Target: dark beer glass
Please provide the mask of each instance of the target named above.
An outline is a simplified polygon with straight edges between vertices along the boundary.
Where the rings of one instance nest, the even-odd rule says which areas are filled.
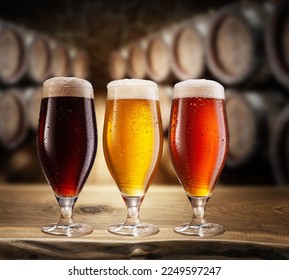
[[[73,236],[79,236],[91,233],[93,229],[89,226],[84,224],[74,222],[73,217],[73,208],[91,170],[96,155],[97,139],[97,130],[95,113],[93,89],[91,85],[88,81],[82,79],[70,77],[59,77],[46,80],[43,85],[37,141],[38,155],[43,172],[46,178],[53,190],[60,207],[61,216],[58,222],[41,228],[43,232],[56,235]]]
[[[193,210],[193,217],[191,222],[182,225],[174,228],[176,232],[184,234],[200,236],[211,236],[223,233],[225,229],[220,225],[206,222],[205,217],[205,208],[223,168],[228,148],[228,128],[224,100],[225,102],[224,87],[215,81],[199,79],[201,80],[188,80],[178,83],[174,86],[169,133],[169,146],[171,159],[178,178],[184,189],[191,203]]]

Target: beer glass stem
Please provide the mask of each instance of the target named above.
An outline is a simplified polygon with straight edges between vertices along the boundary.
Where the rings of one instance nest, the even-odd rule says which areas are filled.
[[[133,226],[141,224],[141,222],[139,216],[139,211],[141,204],[143,200],[143,197],[127,197],[123,196],[124,199],[127,207],[127,217],[124,223],[125,226]]]
[[[122,196],[123,198],[127,207],[127,215],[126,220],[122,223],[115,224],[108,227],[108,231],[112,233],[117,234],[131,236],[146,236],[158,233],[159,231],[158,227],[155,226],[147,223],[142,223],[139,217],[139,213],[140,207],[144,198],[144,196],[140,197],[127,197],[123,195]]]
[[[76,236],[80,236],[88,234],[92,232],[93,230],[91,227],[85,224],[79,223],[75,223],[73,219],[73,209],[75,204],[78,197],[60,197],[56,196],[56,198],[59,204],[60,208],[60,218],[58,222],[59,223],[54,223],[47,226],[42,227],[42,231],[45,233],[56,235],[73,237]]]
[[[190,226],[200,226],[206,224],[205,215],[205,211],[206,205],[209,199],[209,197],[192,197],[188,196],[189,199],[191,203],[193,212],[193,216],[191,222],[190,221]]]
[[[73,219],[73,208],[75,204],[78,197],[60,197],[56,196],[56,198],[60,207],[60,211],[61,215],[59,220],[58,222],[58,226],[67,226],[74,225],[75,223]]]
[[[205,218],[205,209],[207,204],[210,197],[190,197],[188,194],[188,197],[190,201],[192,206],[193,214],[192,220],[188,223],[183,224],[174,228],[174,230],[178,233],[189,235],[206,237],[211,236],[212,236],[224,233],[224,227],[218,224],[211,223],[207,223],[207,222]]]

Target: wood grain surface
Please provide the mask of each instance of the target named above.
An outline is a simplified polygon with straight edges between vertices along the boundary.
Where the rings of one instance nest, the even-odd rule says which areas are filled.
[[[207,207],[206,216],[208,221],[222,224],[226,230],[224,234],[215,237],[205,238],[199,238],[181,235],[174,232],[173,227],[191,219],[191,207],[183,191],[181,186],[151,186],[141,208],[141,220],[152,223],[160,227],[160,232],[156,235],[145,237],[122,237],[108,233],[107,228],[110,224],[123,221],[126,215],[125,207],[116,186],[106,185],[87,185],[83,190],[75,206],[74,217],[76,221],[86,223],[92,226],[94,230],[92,234],[83,237],[71,238],[50,236],[41,232],[41,226],[57,221],[59,217],[58,206],[52,191],[48,185],[0,185],[0,259],[289,259],[289,188],[283,187],[267,187],[217,186]]]

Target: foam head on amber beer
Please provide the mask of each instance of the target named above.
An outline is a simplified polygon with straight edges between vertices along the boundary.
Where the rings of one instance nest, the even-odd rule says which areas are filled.
[[[119,80],[115,80],[108,83],[107,87],[108,91],[107,100],[116,99],[140,99],[159,100],[158,93],[158,87],[156,83],[150,80],[136,79],[121,79]]]
[[[94,97],[93,92],[93,88],[90,82],[84,79],[79,78],[75,77],[54,77],[47,80],[43,83],[43,87],[42,98],[49,97],[55,97],[64,96],[93,98]]]
[[[180,98],[194,97],[207,98],[221,99],[225,99],[224,88],[221,84],[217,82],[212,80],[200,79],[189,79],[175,84],[174,88],[173,99]]]

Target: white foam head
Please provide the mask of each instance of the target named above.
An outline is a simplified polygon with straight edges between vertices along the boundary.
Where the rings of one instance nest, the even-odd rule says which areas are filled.
[[[194,97],[208,98],[221,99],[225,99],[224,88],[221,84],[217,82],[212,80],[200,79],[190,79],[178,83],[174,85],[173,99],[179,98]]]
[[[54,77],[47,80],[43,83],[43,90],[42,97],[57,97],[62,96],[81,97],[92,98],[94,97],[93,92],[93,88],[90,82],[84,79],[79,78],[75,77]]]
[[[122,79],[118,80],[115,80],[108,83],[107,87],[108,91],[107,96],[107,100],[114,99],[142,99],[157,100],[159,99],[158,94],[158,85],[154,82],[150,80],[136,79]]]

